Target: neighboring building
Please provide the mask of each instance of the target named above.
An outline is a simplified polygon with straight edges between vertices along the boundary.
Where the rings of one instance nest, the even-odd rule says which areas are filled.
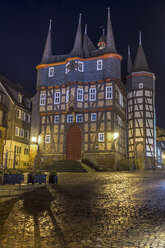
[[[157,165],[159,168],[163,168],[165,163],[165,131],[164,129],[157,126],[156,129],[157,137],[156,135],[157,139],[156,137],[157,143]]]
[[[14,163],[16,168],[26,168],[29,163],[29,141],[30,137],[31,117],[31,106],[30,95],[26,92],[23,89],[20,84],[15,84],[10,81],[4,77],[0,75],[0,163],[4,165],[6,158],[8,168],[12,168]]]
[[[148,166],[146,158],[151,158],[155,157],[156,142],[155,121],[155,106],[154,102],[155,92],[155,75],[149,71],[141,43],[141,36],[139,47],[133,68],[129,53],[128,61],[129,73],[126,84],[127,90],[121,80],[121,63],[122,57],[116,50],[110,17],[110,11],[108,10],[107,32],[100,37],[97,49],[93,44],[87,33],[87,24],[82,38],[81,25],[81,14],[80,17],[77,32],[73,49],[68,55],[52,55],[51,27],[51,21],[49,28],[45,49],[41,63],[37,67],[38,72],[37,81],[37,93],[33,99],[33,107],[31,137],[33,141],[31,145],[31,156],[34,158],[36,154],[43,159],[73,159],[80,160],[83,158],[87,158],[98,164],[108,165],[110,169],[114,167],[114,158],[118,159],[129,157],[133,159],[140,158],[144,159],[144,167]],[[119,137],[115,139],[114,133],[119,133]],[[127,96],[128,98],[128,117],[127,114]],[[127,116],[128,118],[128,131],[127,128]]]

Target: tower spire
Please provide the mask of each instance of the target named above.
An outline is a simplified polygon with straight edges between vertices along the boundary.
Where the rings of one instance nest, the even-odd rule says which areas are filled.
[[[130,73],[131,73],[132,69],[132,61],[131,56],[130,47],[128,44],[128,55],[127,68],[127,72]]]
[[[142,48],[142,43],[141,30],[139,33],[139,45],[137,53],[135,59],[132,71],[134,72],[143,71],[148,71],[149,73],[149,70],[145,54],[144,53],[143,46]]]
[[[52,55],[52,47],[51,32],[51,28],[52,20],[50,20],[49,24],[49,28],[46,42],[44,51],[41,63],[47,63],[51,57]]]
[[[70,52],[71,57],[81,57],[83,56],[82,43],[82,38],[81,23],[81,15],[82,15],[80,12],[79,17],[78,27],[75,40],[73,50],[72,48],[71,54]]]
[[[111,21],[110,14],[110,7],[108,7],[108,15],[107,26],[107,30],[106,45],[106,52],[111,53],[117,53],[116,50],[114,38],[113,33]]]

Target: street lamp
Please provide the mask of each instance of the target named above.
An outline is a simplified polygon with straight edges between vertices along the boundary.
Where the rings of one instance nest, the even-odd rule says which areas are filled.
[[[116,132],[114,134],[113,132],[113,137],[114,141],[117,140],[118,136],[119,138],[119,134],[120,133]]]
[[[33,143],[36,143],[37,141],[37,137],[32,137],[32,139],[31,139]]]

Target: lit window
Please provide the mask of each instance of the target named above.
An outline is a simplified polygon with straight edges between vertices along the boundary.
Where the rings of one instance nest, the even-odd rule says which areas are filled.
[[[19,119],[21,119],[21,111],[22,110],[18,109],[16,111],[16,117]]]
[[[69,123],[73,122],[73,115],[67,115],[67,122]]]
[[[143,87],[143,83],[139,83],[139,88],[142,89]]]
[[[91,113],[91,121],[96,121],[96,113]]]
[[[102,70],[103,66],[103,61],[101,60],[97,60],[97,70]]]
[[[77,88],[77,101],[83,101],[83,89]]]
[[[66,90],[66,103],[68,103],[69,99],[69,90]]]
[[[26,116],[25,112],[22,111],[22,120],[25,121]]]
[[[59,115],[55,115],[54,119],[54,123],[59,123]]]
[[[20,131],[20,137],[23,138],[24,136],[24,129],[21,128]]]
[[[99,142],[103,142],[104,140],[104,133],[98,133],[98,140]]]
[[[19,136],[19,127],[16,127],[15,130],[15,136]]]
[[[91,101],[95,101],[96,99],[96,88],[90,88],[89,93],[89,100]]]
[[[119,91],[119,103],[123,108],[123,96]]]
[[[54,67],[50,67],[49,70],[49,74],[48,75],[49,77],[53,77],[54,75]]]
[[[22,95],[20,94],[18,94],[18,102],[22,103]]]
[[[83,72],[84,70],[84,62],[82,62],[78,61],[78,71]]]
[[[82,122],[83,120],[83,115],[81,114],[77,114],[76,117],[76,122]]]
[[[112,86],[108,86],[107,88],[106,86],[106,99],[112,99]]]
[[[29,138],[29,131],[27,130],[25,130],[25,133],[24,138],[27,139]]]
[[[60,92],[55,92],[54,95],[54,104],[60,104]]]
[[[45,143],[50,143],[50,135],[46,135],[45,138]]]
[[[46,94],[41,94],[40,97],[40,106],[45,105],[46,101]]]

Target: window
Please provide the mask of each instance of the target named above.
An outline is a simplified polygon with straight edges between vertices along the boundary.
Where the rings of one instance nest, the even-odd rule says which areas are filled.
[[[66,65],[65,72],[66,75],[70,70],[70,63],[69,61]]]
[[[106,99],[112,99],[112,86],[108,86],[107,88],[106,86]]]
[[[51,77],[55,76],[54,75],[54,67],[50,67],[49,70],[48,76]]]
[[[66,90],[66,103],[68,103],[69,99],[69,90]]]
[[[54,119],[54,123],[59,123],[59,115],[55,115]]]
[[[25,112],[22,111],[22,120],[25,121],[26,116]]]
[[[91,121],[96,121],[96,113],[91,113]]]
[[[25,139],[29,139],[29,131],[27,130],[25,130],[25,134],[24,137]]]
[[[76,117],[76,122],[82,122],[83,120],[83,115],[81,114],[77,114]]]
[[[27,107],[29,107],[30,109],[31,103],[29,99],[28,98],[27,101]]]
[[[143,83],[139,83],[139,88],[142,89],[143,87]]]
[[[123,96],[119,91],[119,103],[123,108]]]
[[[30,123],[30,114],[27,113],[26,116],[26,122]]]
[[[54,104],[60,104],[60,92],[55,92],[54,95]]]
[[[83,101],[83,89],[77,88],[77,101]]]
[[[22,95],[20,94],[18,94],[18,102],[22,103]]]
[[[46,101],[46,94],[41,94],[40,97],[40,106],[45,105]]]
[[[15,136],[19,136],[19,127],[16,127],[15,130]]]
[[[24,129],[21,128],[20,131],[20,137],[23,138],[24,136]]]
[[[22,110],[18,109],[16,111],[16,117],[19,119],[21,119],[21,111]]]
[[[28,148],[24,148],[24,155],[29,155],[29,149]]]
[[[45,138],[45,143],[50,143],[50,135],[46,135]]]
[[[89,95],[90,93],[89,98],[90,101],[95,101],[96,99],[96,88],[90,88]]]
[[[103,61],[101,60],[97,60],[97,70],[102,70],[103,65]]]
[[[84,70],[84,62],[82,62],[78,61],[78,71],[83,72]]]
[[[67,115],[67,122],[69,123],[73,122],[73,115]]]
[[[17,146],[15,148],[17,154],[21,154],[21,147]]]
[[[117,114],[117,122],[119,126],[122,126],[122,120]]]
[[[98,133],[98,140],[99,142],[103,142],[104,140],[104,133]]]

